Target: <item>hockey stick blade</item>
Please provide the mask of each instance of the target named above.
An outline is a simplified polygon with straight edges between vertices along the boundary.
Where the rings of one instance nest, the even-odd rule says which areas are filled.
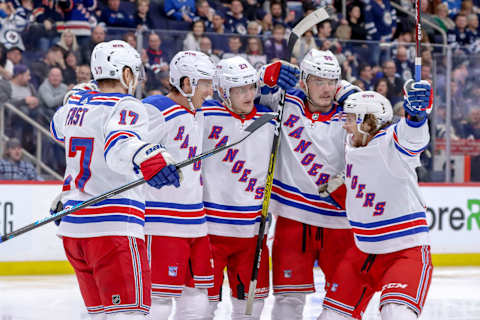
[[[66,209],[44,218],[4,235],[0,239],[0,244],[16,237],[24,233],[28,232],[53,221],[61,218],[76,211],[95,204],[106,199],[141,185],[146,182],[143,178],[141,178],[95,197],[70,208]],[[264,125],[277,117],[277,113],[266,113],[251,123],[244,131],[249,132],[243,138],[235,142],[205,152],[197,156],[175,164],[177,169],[185,167],[205,158],[206,158],[240,143],[246,139],[258,129]]]
[[[245,315],[252,315],[259,267],[260,263],[264,235],[268,211],[269,201],[273,183],[273,177],[277,153],[280,141],[280,127],[283,116],[283,110],[285,103],[285,91],[283,91],[278,109],[279,111],[279,120],[278,134],[274,136],[272,144],[272,150],[270,156],[267,178],[262,206],[262,212],[253,264],[251,280],[250,280],[248,296],[246,306]],[[292,52],[296,42],[306,31],[325,20],[329,19],[329,13],[323,8],[319,8],[302,19],[293,29],[290,35],[287,46],[288,48],[287,57],[286,61],[290,62]]]

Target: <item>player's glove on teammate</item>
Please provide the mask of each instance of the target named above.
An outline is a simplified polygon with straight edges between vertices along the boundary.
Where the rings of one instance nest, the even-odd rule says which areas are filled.
[[[321,197],[327,199],[327,201],[331,199],[335,203],[336,203],[339,208],[345,209],[346,193],[346,189],[344,181],[344,174],[342,173],[330,179],[327,183],[320,185],[318,190]]]
[[[63,104],[65,105],[70,97],[74,94],[79,92],[82,91],[98,91],[98,87],[96,83],[97,82],[92,81],[85,83],[81,83],[76,85],[70,90],[66,93],[63,100]]]
[[[61,193],[57,195],[52,202],[50,208],[50,214],[52,215],[63,210],[63,204],[61,201]],[[61,221],[61,218],[59,218],[54,221],[54,223],[58,226],[59,226]]]
[[[166,185],[173,185],[178,188],[182,179],[182,175],[180,169],[177,170],[174,164],[175,162],[162,146],[151,144],[146,144],[137,151],[133,161],[135,166],[139,168],[144,178],[150,186],[159,189]]]
[[[406,113],[406,118],[407,124],[414,127],[418,127],[422,125],[427,119],[427,114],[430,113],[433,103],[433,92],[430,85],[427,81],[423,80],[415,83],[412,78],[405,83],[404,88],[404,109]]]
[[[344,101],[352,94],[362,91],[358,86],[356,86],[345,80],[342,80],[338,82],[334,99],[338,104],[343,105]]]
[[[287,90],[295,87],[299,80],[299,76],[300,72],[299,68],[287,62],[283,61],[279,61],[263,66],[260,72],[260,80],[266,85],[271,88],[278,86],[283,90]]]

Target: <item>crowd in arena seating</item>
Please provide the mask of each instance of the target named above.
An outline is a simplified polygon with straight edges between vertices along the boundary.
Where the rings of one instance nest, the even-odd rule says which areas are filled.
[[[328,49],[335,53],[342,67],[342,77],[364,89],[375,90],[389,98],[400,117],[403,82],[413,76],[415,49],[415,23],[412,18],[394,9],[392,1],[413,12],[413,2],[405,0],[347,0],[347,15],[342,17],[342,0],[316,0],[294,1],[276,0],[235,0],[231,1],[213,0],[102,0],[7,0],[0,4],[0,106],[7,101],[47,128],[52,115],[62,101],[62,97],[74,84],[89,81],[90,77],[89,61],[91,52],[97,43],[116,38],[125,40],[140,50],[148,74],[142,95],[165,94],[169,91],[168,71],[170,58],[180,50],[198,50],[206,53],[215,61],[235,55],[244,56],[257,68],[276,59],[286,59],[288,35],[296,22],[319,6],[332,6],[336,12],[331,19],[320,24],[305,33],[294,48],[291,62],[298,64],[311,48]],[[453,50],[452,91],[453,123],[452,138],[480,139],[480,108],[477,104],[480,97],[480,87],[474,80],[480,71],[480,30],[479,26],[480,0],[421,0],[423,17],[446,32]],[[442,44],[442,34],[424,23],[422,55],[423,62],[422,79],[432,80],[435,71],[437,96],[435,123],[438,138],[445,134],[445,114],[446,62],[444,49],[434,44]],[[6,136],[19,138],[26,151],[35,153],[36,145],[33,127],[6,110]],[[58,156],[59,148],[44,138],[43,161],[62,174],[65,162]]]

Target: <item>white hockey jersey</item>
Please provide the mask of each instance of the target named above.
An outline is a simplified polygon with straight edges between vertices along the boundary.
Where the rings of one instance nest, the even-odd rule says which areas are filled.
[[[270,211],[277,215],[311,225],[332,228],[350,228],[345,211],[338,207],[332,202],[323,201],[318,192],[318,186],[328,181],[330,177],[339,174],[344,168],[345,164],[344,153],[346,133],[340,120],[341,112],[341,107],[337,105],[327,114],[317,113],[312,114],[304,104],[306,97],[302,90],[289,90],[287,92],[281,129],[281,141],[276,166],[270,205]],[[282,93],[278,89],[275,93],[261,94],[260,103],[271,107],[276,111]]]
[[[103,93],[82,91],[71,96],[65,105],[59,108],[54,115],[50,125],[51,132],[54,137],[65,144],[66,156],[66,167],[62,198],[65,208],[70,207],[98,195],[131,182],[139,178],[134,171],[132,159],[136,151],[145,144],[140,140],[145,137],[148,121],[148,116],[142,103],[132,96],[114,93]],[[78,238],[117,235],[134,236],[143,239],[144,216],[145,204],[139,188],[134,188],[90,207],[80,210],[62,218],[58,231],[58,235]]]
[[[428,244],[428,227],[425,210],[425,204],[419,189],[415,168],[420,165],[419,156],[429,142],[428,124],[425,124],[418,128],[409,127],[403,118],[399,123],[377,133],[375,137],[364,147],[354,147],[347,143],[346,150],[346,165],[345,182],[347,190],[347,199],[346,203],[348,218],[355,236],[355,240],[358,248],[367,253],[380,254],[393,252],[412,247]]]
[[[260,128],[244,141],[235,146],[203,160],[204,192],[204,204],[206,209],[209,234],[231,237],[248,238],[255,236],[258,232],[270,153],[274,134],[275,122],[271,121]],[[271,109],[257,104],[252,112],[242,117],[230,111],[224,106],[215,101],[207,101],[202,108],[205,117],[204,150],[209,150],[239,140],[247,134],[244,129],[260,116],[271,111]]]
[[[146,198],[146,217],[145,234],[153,235],[191,238],[205,236],[207,232],[206,218],[203,203],[203,192],[201,172],[202,163],[200,161],[189,166],[182,168],[183,180],[179,188],[172,186],[165,186],[158,190],[145,184],[144,191]],[[149,133],[146,140],[150,142],[163,145],[169,154],[178,162],[188,159],[202,152],[203,124],[203,115],[200,111],[193,112],[186,107],[177,104],[167,96],[152,96],[143,100],[150,119]]]

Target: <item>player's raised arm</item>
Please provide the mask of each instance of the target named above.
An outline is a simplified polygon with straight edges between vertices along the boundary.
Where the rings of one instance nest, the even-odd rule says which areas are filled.
[[[405,118],[398,123],[395,128],[394,140],[402,154],[413,157],[421,153],[427,147],[429,140],[429,132],[427,118],[432,108],[433,102],[433,98],[431,86],[426,80],[415,82],[411,79],[404,84],[404,104]]]
[[[277,108],[281,98],[281,90],[279,89],[288,90],[294,88],[298,83],[300,71],[296,66],[284,61],[278,61],[262,67],[259,72],[260,88],[260,95],[258,103],[268,106],[275,111]]]

